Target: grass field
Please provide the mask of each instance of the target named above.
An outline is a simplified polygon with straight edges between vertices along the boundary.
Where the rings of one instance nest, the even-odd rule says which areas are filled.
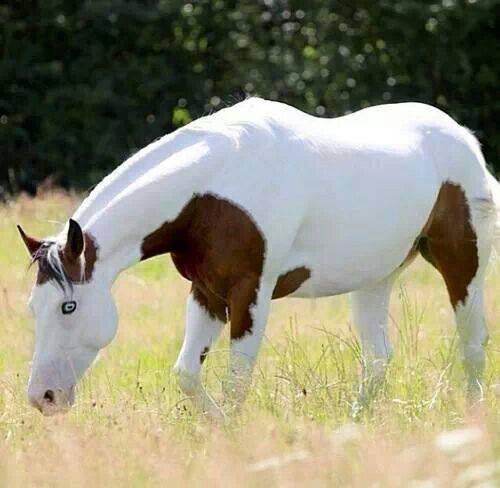
[[[311,301],[290,299],[275,301],[254,377],[254,385],[240,417],[218,427],[196,416],[178,389],[171,369],[182,341],[184,305],[189,285],[175,272],[168,257],[149,260],[124,273],[113,288],[121,315],[118,336],[103,353],[79,387],[76,404],[70,415],[46,419],[28,405],[24,397],[33,340],[33,324],[25,306],[35,271],[27,271],[27,254],[14,227],[19,221],[30,233],[43,236],[60,229],[54,221],[64,221],[78,204],[78,198],[55,192],[33,200],[23,197],[0,208],[0,486],[270,486],[433,487],[437,486],[480,487],[500,486],[500,265],[492,266],[488,278],[486,310],[490,328],[484,402],[472,408],[466,408],[462,385],[463,374],[456,352],[456,341],[451,309],[440,277],[420,259],[404,272],[392,296],[391,331],[396,353],[388,371],[386,384],[371,408],[354,422],[351,413],[359,370],[358,346],[350,325],[348,296]],[[219,399],[227,358],[227,338],[207,358],[204,376],[210,390]]]

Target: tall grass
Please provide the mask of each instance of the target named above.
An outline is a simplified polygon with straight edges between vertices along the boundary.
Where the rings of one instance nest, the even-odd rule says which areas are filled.
[[[44,418],[26,404],[25,389],[33,339],[33,327],[25,305],[34,271],[27,271],[27,255],[16,233],[15,224],[19,222],[37,236],[53,233],[78,203],[78,198],[55,192],[33,200],[23,197],[0,208],[0,486],[183,486],[200,484],[222,486],[260,486],[265,483],[281,486],[493,486],[500,481],[500,275],[498,268],[489,272],[486,306],[490,329],[484,401],[471,409],[465,405],[462,367],[457,359],[455,331],[444,285],[431,268],[419,260],[403,274],[393,292],[390,333],[396,350],[384,384],[373,403],[354,420],[353,413],[361,364],[359,345],[350,325],[348,298],[344,296],[312,301],[285,299],[273,303],[269,324],[254,376],[254,383],[241,416],[220,427],[197,417],[178,388],[171,370],[182,340],[185,299],[189,285],[177,275],[166,256],[145,262],[124,273],[113,289],[120,309],[120,331],[79,386],[76,406],[66,417]],[[207,359],[203,377],[211,392],[220,400],[228,354],[228,338],[223,338]]]

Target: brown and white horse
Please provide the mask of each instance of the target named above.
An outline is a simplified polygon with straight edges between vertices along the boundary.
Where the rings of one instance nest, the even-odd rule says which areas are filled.
[[[36,342],[28,391],[30,402],[46,415],[64,410],[74,402],[74,386],[99,352],[115,336],[117,316],[110,289],[119,272],[139,261],[168,252],[180,273],[193,284],[187,302],[185,340],[175,367],[181,387],[201,410],[216,416],[221,412],[200,382],[200,366],[227,322],[231,321],[230,392],[242,399],[263,336],[271,299],[287,296],[316,297],[352,292],[353,314],[364,353],[367,376],[380,378],[391,353],[387,330],[389,296],[396,274],[420,252],[444,277],[456,318],[470,393],[479,390],[487,332],[483,309],[484,278],[499,218],[500,185],[487,171],[478,143],[471,133],[434,107],[413,103],[378,106],[332,120],[314,118],[287,105],[258,99],[250,99],[201,119],[145,147],[103,180],[79,208],[60,235],[39,241],[20,231],[34,262],[38,262],[38,274],[30,301],[36,320]]]

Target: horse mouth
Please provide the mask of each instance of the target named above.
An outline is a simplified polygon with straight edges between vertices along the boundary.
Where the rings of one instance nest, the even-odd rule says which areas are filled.
[[[48,417],[50,417],[58,415],[62,415],[66,413],[70,410],[71,406],[70,404],[66,403],[67,404],[55,405],[47,405],[43,407],[38,407],[43,416]]]

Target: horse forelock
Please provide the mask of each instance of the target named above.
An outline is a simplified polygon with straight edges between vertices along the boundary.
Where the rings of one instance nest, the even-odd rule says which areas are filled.
[[[85,244],[85,251],[76,262],[68,262],[65,258],[63,252],[63,245],[55,240],[46,240],[38,250],[32,257],[31,265],[38,264],[38,272],[36,282],[38,286],[50,281],[54,282],[66,294],[71,294],[75,283],[84,283],[90,280],[92,276],[95,263],[97,259],[97,247],[93,238],[88,233],[84,234]]]
[[[38,266],[38,272],[36,281],[37,285],[40,285],[50,281],[54,282],[63,292],[67,293],[72,291],[72,282],[65,270],[62,262],[61,249],[60,245],[54,241],[45,241],[44,243],[33,256],[31,262],[32,266],[35,262]]]

